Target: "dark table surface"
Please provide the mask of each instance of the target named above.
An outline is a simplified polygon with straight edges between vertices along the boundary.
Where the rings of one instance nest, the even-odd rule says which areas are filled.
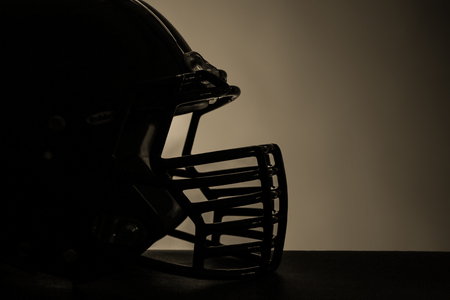
[[[450,252],[392,252],[352,251],[285,251],[280,268],[274,273],[259,279],[241,280],[201,280],[166,274],[133,266],[127,266],[104,277],[84,284],[74,285],[70,281],[39,273],[33,275],[0,263],[1,294],[0,299],[215,299],[372,299],[450,299]],[[160,251],[157,255],[164,256],[185,255],[185,251]]]

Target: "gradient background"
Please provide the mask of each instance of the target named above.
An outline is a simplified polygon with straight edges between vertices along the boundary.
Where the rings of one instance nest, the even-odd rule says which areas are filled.
[[[318,1],[298,0],[147,0],[178,29],[192,47],[214,65],[227,71],[230,84],[239,85],[243,95],[235,102],[204,118],[200,126],[195,152],[199,152],[267,143],[278,143],[283,150],[287,171],[290,196],[290,209],[286,247],[290,250],[397,250],[450,251],[450,149],[449,24],[449,1],[339,0]],[[163,243],[156,247],[168,246]]]

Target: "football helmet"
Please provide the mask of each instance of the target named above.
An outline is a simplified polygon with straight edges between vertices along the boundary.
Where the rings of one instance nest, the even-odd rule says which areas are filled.
[[[156,10],[141,0],[3,0],[1,6],[2,52],[1,56],[3,173],[4,195],[2,200],[1,251],[6,261],[22,268],[80,280],[104,273],[123,262],[188,276],[211,278],[231,278],[262,274],[276,269],[281,261],[287,222],[287,186],[282,156],[278,145],[270,144],[196,154],[191,153],[201,117],[235,100],[240,94],[239,88],[228,84],[226,72],[216,68],[190,47],[174,27]],[[192,261],[188,264],[161,261],[153,257],[148,248],[165,236],[172,236],[192,243]],[[173,119],[181,115],[191,116],[181,154],[174,157],[162,156]],[[193,233],[177,229],[184,221],[193,223]]]

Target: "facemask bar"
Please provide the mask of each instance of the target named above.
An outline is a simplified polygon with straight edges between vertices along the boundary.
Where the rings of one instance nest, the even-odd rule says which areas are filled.
[[[195,236],[187,235],[176,230],[171,235],[194,243],[193,269],[201,270],[210,276],[241,276],[262,273],[275,270],[279,265],[283,249],[287,218],[287,189],[284,168],[280,150],[275,144],[265,145],[234,149],[168,159],[167,164],[170,173],[183,179],[173,180],[171,184],[171,190],[181,191],[198,188],[203,192],[208,201],[192,203],[188,199],[184,205],[188,215],[196,226]],[[250,262],[253,266],[241,269],[213,270],[208,270],[203,266],[207,258],[233,256]],[[198,172],[194,166],[253,157],[257,160],[257,166],[236,168],[205,172]],[[220,242],[221,235],[227,235],[249,238],[255,241],[239,244],[226,245]],[[242,187],[222,187],[230,184],[254,181],[260,181],[260,186]],[[205,223],[201,215],[207,212],[214,212],[213,223]],[[232,216],[240,219],[227,221],[223,219]],[[260,204],[258,208],[246,207],[253,204]],[[273,180],[276,175],[277,185]]]
[[[176,104],[175,114],[192,111],[193,113],[182,156],[173,158],[161,158],[162,148],[150,154],[150,160],[156,167],[155,172],[167,179],[155,178],[142,179],[141,184],[156,184],[165,187],[182,208],[195,225],[195,235],[175,230],[167,234],[192,243],[194,247],[192,266],[187,266],[159,261],[146,256],[139,257],[136,261],[139,265],[185,276],[205,278],[233,278],[261,274],[276,270],[280,262],[284,245],[287,220],[287,188],[284,165],[280,149],[277,145],[271,144],[226,150],[192,155],[191,152],[198,124],[201,116],[233,100],[239,95],[235,89],[216,76],[206,71],[199,71],[194,74],[183,74],[183,83],[180,87],[181,98],[173,97]],[[198,171],[199,167],[212,164],[236,161],[251,158],[255,163],[249,166],[235,167],[203,172]],[[245,267],[216,269],[208,267],[205,262],[230,257],[237,258],[245,262]],[[193,202],[184,194],[190,190],[200,190],[208,201]],[[226,244],[221,242],[223,236],[250,238],[250,242]],[[207,81],[211,84],[200,93],[186,88],[190,84]],[[213,221],[208,224],[202,216],[206,213],[213,213]],[[229,186],[252,182],[251,186]],[[158,108],[158,102],[152,101],[152,109]],[[136,104],[142,108],[142,104]]]

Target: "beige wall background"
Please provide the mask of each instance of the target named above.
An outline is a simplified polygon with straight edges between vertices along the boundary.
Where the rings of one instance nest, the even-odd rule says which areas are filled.
[[[147,0],[170,20],[192,47],[213,64],[227,71],[230,84],[238,85],[242,90],[241,98],[204,119],[201,125],[195,151],[199,152],[266,143],[277,143],[282,148],[287,169],[290,197],[290,209],[286,248],[292,250],[399,250],[450,251],[450,148],[449,25],[447,1],[353,0],[275,0]],[[180,244],[163,244],[155,247],[184,247]]]

